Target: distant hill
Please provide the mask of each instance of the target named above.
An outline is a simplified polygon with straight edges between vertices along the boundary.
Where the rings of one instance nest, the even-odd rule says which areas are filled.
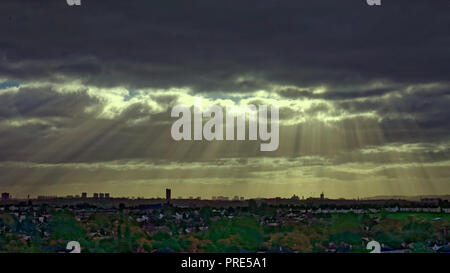
[[[425,198],[440,198],[444,200],[450,200],[450,195],[428,195],[412,196],[408,196],[395,195],[391,196],[376,196],[363,198],[363,200],[379,200],[394,199],[398,199],[412,201],[420,201],[420,199]]]

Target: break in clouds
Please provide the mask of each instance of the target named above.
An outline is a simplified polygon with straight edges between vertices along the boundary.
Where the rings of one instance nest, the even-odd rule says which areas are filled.
[[[161,196],[163,187],[170,186],[176,196],[243,195],[247,197],[268,196],[317,195],[323,190],[327,196],[338,197],[443,194],[450,192],[450,121],[450,50],[450,3],[446,1],[391,1],[378,8],[371,8],[363,1],[176,1],[84,1],[81,7],[69,8],[64,1],[21,1],[5,0],[0,6],[0,189],[20,195],[65,194],[106,190],[114,195]],[[241,105],[275,105],[279,107],[279,147],[271,152],[260,152],[261,141],[173,141],[170,132],[174,120],[169,113],[176,104],[193,106],[195,97],[200,97],[206,105],[232,106]]]

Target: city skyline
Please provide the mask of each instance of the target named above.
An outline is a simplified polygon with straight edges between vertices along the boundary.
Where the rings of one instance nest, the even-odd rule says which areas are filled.
[[[187,199],[221,201],[230,200],[228,201],[259,199],[274,199],[278,198],[285,199],[295,199],[299,200],[316,199],[324,199],[335,200],[339,199],[354,200],[372,200],[377,199],[381,200],[396,199],[418,199],[431,197],[436,198],[446,198],[450,197],[450,194],[437,194],[429,195],[425,194],[421,195],[389,195],[379,196],[375,195],[351,197],[333,196],[329,196],[322,192],[316,195],[312,194],[310,195],[298,193],[291,193],[291,195],[283,196],[253,196],[231,195],[214,195],[210,196],[192,195],[181,195],[179,193],[169,199]],[[145,195],[115,195],[108,192],[95,192],[65,193],[58,195],[54,195],[46,193],[36,194],[32,195],[28,194],[24,196],[5,191],[0,191],[2,194],[2,200],[5,193],[9,196],[6,200],[14,199],[18,200],[37,199],[65,198],[86,199],[119,199],[123,198],[132,199],[167,199],[162,190],[159,194],[143,196]]]

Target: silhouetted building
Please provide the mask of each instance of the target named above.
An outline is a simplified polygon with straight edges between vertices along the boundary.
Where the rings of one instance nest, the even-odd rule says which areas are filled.
[[[433,205],[438,206],[442,200],[441,198],[423,198],[420,200],[422,204],[431,205]]]
[[[37,199],[40,200],[53,200],[59,198],[56,196],[47,196],[43,195],[45,196],[38,196]]]
[[[105,198],[105,194],[104,193],[100,193],[99,195],[100,199],[104,199]]]
[[[1,197],[3,201],[9,200],[11,197],[12,196],[8,193],[2,193]]]
[[[83,192],[81,196],[83,198],[87,198],[87,193],[85,192]]]
[[[99,194],[98,193],[94,193],[93,195],[93,199],[94,198],[98,199],[99,198]]]
[[[168,189],[167,187],[166,192],[166,199],[167,203],[170,203],[171,197],[171,189]]]
[[[108,199],[110,198],[110,193],[105,193],[105,198]]]
[[[323,200],[324,198],[324,193],[322,192],[320,196],[320,199]]]

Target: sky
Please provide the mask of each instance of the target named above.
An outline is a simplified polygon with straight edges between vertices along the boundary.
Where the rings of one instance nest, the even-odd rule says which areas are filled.
[[[164,197],[166,187],[171,188],[173,197],[243,196],[247,198],[262,197],[318,196],[322,192],[329,198],[352,198],[385,195],[423,195],[450,194],[450,2],[446,0],[411,0],[383,1],[381,6],[368,6],[364,0],[297,0],[293,1],[265,0],[224,0],[156,1],[82,0],[82,6],[69,7],[64,0],[1,0],[0,5],[0,191],[9,192],[18,197],[44,195],[63,195],[99,192],[109,192],[113,196]],[[171,108],[179,104],[191,105],[196,96],[208,105],[277,105],[280,110],[280,148],[271,152],[261,152],[259,141],[174,141],[169,133],[175,119],[170,116]]]

